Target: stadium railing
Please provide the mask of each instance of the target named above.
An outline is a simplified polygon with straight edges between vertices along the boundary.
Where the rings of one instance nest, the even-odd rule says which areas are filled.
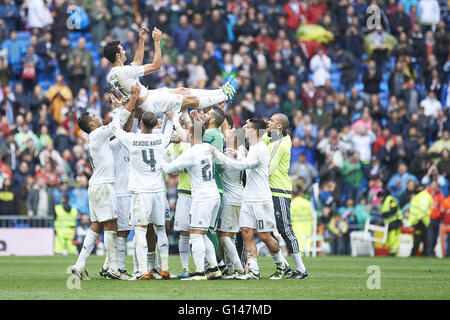
[[[54,217],[33,217],[31,218],[27,216],[19,215],[10,215],[6,216],[0,216],[0,228],[53,228]]]

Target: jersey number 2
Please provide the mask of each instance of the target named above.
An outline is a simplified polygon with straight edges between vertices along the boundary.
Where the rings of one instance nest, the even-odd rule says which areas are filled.
[[[156,169],[156,162],[155,158],[154,151],[153,149],[149,149],[147,150],[142,150],[143,161],[151,167],[151,171],[154,172]],[[149,153],[149,157],[148,155],[147,153]]]
[[[201,161],[202,167],[202,176],[204,181],[211,181],[214,175],[214,166],[210,160],[203,160]]]

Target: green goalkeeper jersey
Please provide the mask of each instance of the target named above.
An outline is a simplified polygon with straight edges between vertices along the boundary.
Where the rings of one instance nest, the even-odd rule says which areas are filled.
[[[219,129],[207,129],[203,137],[203,142],[210,144],[215,147],[215,148],[221,152],[223,152],[224,140],[225,140],[221,130]],[[215,178],[216,184],[220,193],[223,193],[223,189],[221,179],[220,173],[221,167],[218,163],[215,163]]]
[[[273,196],[291,198],[292,192],[292,182],[288,174],[290,166],[291,150],[292,144],[290,136],[287,135],[273,142],[271,137],[268,136],[266,131],[261,140],[268,145],[270,158],[269,175],[269,183]]]

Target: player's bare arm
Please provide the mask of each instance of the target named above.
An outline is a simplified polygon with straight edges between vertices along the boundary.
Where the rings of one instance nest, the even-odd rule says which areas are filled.
[[[142,65],[144,54],[144,47],[146,38],[146,34],[149,32],[148,28],[143,27],[140,29],[139,36],[139,40],[138,45],[134,59],[132,63],[134,66],[138,66]]]
[[[162,56],[161,48],[160,43],[162,36],[162,32],[158,29],[155,27],[152,32],[152,37],[154,41],[155,52],[154,55],[153,62],[149,64],[144,65],[144,75],[146,75],[154,72],[160,69],[161,66]]]
[[[164,114],[166,115],[168,119],[172,120],[172,121],[174,125],[178,136],[181,141],[186,141],[187,139],[187,134],[185,130],[182,127],[179,122],[179,115],[181,114],[175,114],[175,112],[173,110],[173,105],[170,110],[165,112]]]

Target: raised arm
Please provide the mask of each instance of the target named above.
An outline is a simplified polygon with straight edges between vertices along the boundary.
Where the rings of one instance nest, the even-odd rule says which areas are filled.
[[[144,67],[144,75],[146,75],[154,72],[160,69],[161,65],[162,57],[160,42],[161,41],[162,33],[160,30],[155,27],[152,33],[152,37],[154,41],[155,53],[154,52],[153,62],[149,64],[145,64]]]
[[[210,146],[211,149],[215,156],[215,158],[218,162],[220,164],[234,168],[238,170],[242,170],[254,168],[258,166],[260,162],[257,152],[254,151],[254,149],[249,152],[247,157],[241,160],[232,159],[224,154],[220,152],[214,147]],[[236,156],[238,151],[226,148],[224,152],[233,152]]]
[[[146,38],[146,34],[149,32],[148,28],[143,27],[140,29],[139,36],[139,40],[138,47],[137,47],[134,59],[132,63],[134,66],[138,66],[142,65],[144,54],[144,47]]]
[[[183,172],[185,168],[192,166],[191,155],[191,149],[184,151],[180,156],[171,162],[163,162],[162,164],[162,168],[165,174],[166,173],[176,173]]]

